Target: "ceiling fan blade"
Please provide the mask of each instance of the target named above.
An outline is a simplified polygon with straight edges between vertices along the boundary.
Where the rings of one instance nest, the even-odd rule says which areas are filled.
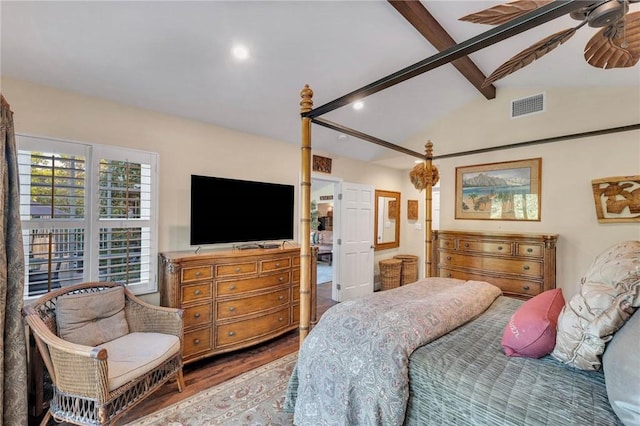
[[[575,27],[560,31],[545,38],[514,56],[495,70],[485,81],[483,85],[488,85],[528,65],[551,51],[571,38],[579,27]]]
[[[634,12],[626,15],[622,20],[610,27],[603,28],[599,31],[590,39],[585,48],[584,56],[587,63],[595,67],[604,69],[617,68],[622,68],[634,66],[640,59],[640,12]]]
[[[553,1],[551,0],[518,0],[508,3],[502,4],[459,18],[459,20],[469,22],[493,25],[498,25],[503,24],[511,20],[527,13]]]

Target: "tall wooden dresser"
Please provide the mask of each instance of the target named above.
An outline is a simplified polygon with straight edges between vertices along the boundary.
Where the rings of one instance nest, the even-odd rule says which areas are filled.
[[[505,295],[525,299],[530,298],[544,291],[555,288],[556,284],[556,245],[558,234],[527,234],[455,231],[442,230],[433,232],[433,262],[436,276],[470,280],[486,281],[501,288]]]
[[[295,329],[299,326],[300,308],[300,248],[232,250],[220,250],[200,253],[188,252],[166,252],[160,254],[161,304],[166,306],[184,309],[184,346],[183,361],[187,363],[216,354],[243,348],[265,341]],[[311,317],[315,321],[316,291],[316,255],[312,255],[311,270]]]

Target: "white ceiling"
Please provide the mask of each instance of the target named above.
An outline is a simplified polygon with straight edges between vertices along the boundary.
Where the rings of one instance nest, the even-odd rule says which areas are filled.
[[[213,124],[299,145],[299,91],[307,82],[313,88],[316,107],[435,54],[436,50],[386,1],[136,1],[37,1],[1,1],[1,75],[7,76]],[[449,64],[366,98],[365,108],[357,113],[347,106],[327,114],[325,118],[399,145],[445,114],[482,95]],[[601,71],[586,64],[582,56],[583,47],[596,30],[584,26],[571,40],[531,65],[496,83],[497,90],[506,87],[535,87],[625,85],[640,87],[640,67]],[[471,55],[472,59],[486,75],[514,54],[553,32],[578,24],[567,15]],[[424,5],[458,43],[491,28],[482,25],[457,21],[458,17],[500,3],[492,1],[423,1]],[[313,148],[334,155],[375,162],[389,153],[387,149],[351,138],[342,142],[334,131],[313,126]],[[229,55],[233,44],[239,42],[248,45],[252,58],[241,64]],[[411,168],[414,159],[407,156],[407,163],[398,167]],[[640,8],[638,3],[630,5],[632,12]],[[421,146],[406,146],[421,153]]]

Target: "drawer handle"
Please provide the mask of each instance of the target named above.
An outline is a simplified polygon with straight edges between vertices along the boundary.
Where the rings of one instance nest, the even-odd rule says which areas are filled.
[[[239,267],[237,267],[235,271],[238,273],[241,272],[241,268]]]
[[[196,277],[200,277],[201,276],[201,272],[199,271],[198,270],[195,274]]]
[[[200,344],[200,340],[198,339],[194,339],[193,343],[196,345],[199,345]]]
[[[201,290],[195,290],[194,293],[196,296],[201,294]]]
[[[498,249],[499,251],[503,250],[503,246],[499,246]]]
[[[195,318],[198,318],[202,315],[198,312],[196,312],[194,315]]]
[[[282,295],[281,295],[277,298],[281,301],[285,299],[286,298]]]
[[[279,317],[278,319],[281,323],[283,321],[283,317]]]
[[[524,265],[523,268],[526,272],[527,271],[531,268],[527,265]]]
[[[235,336],[235,332],[233,331],[229,331],[228,334],[228,336],[232,336],[231,337]]]
[[[527,291],[531,288],[530,287],[525,285],[524,287],[523,285],[523,290]]]
[[[280,266],[280,263],[276,263],[275,266],[277,268],[281,267]]]
[[[466,248],[470,247],[469,246],[469,243],[465,243],[464,246]]]
[[[451,273],[447,273],[446,276],[446,277],[450,277],[453,275]]]
[[[232,291],[236,289],[236,286],[233,284],[232,283],[229,287],[229,291],[230,290]]]
[[[533,249],[532,248],[528,248],[527,251],[529,253],[533,252]]]
[[[284,277],[282,276],[280,276],[279,279],[280,282],[283,282],[284,281]]]
[[[230,306],[229,309],[230,312],[233,312],[237,309],[233,306]]]
[[[451,256],[447,256],[446,259],[450,261],[452,259]]]

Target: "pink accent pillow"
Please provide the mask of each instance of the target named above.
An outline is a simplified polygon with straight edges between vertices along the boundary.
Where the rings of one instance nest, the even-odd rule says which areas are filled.
[[[552,289],[544,292],[530,299],[520,306],[512,316],[503,333],[502,346],[504,351],[507,356],[539,358],[551,353],[555,346],[558,316],[565,304],[561,289]]]

